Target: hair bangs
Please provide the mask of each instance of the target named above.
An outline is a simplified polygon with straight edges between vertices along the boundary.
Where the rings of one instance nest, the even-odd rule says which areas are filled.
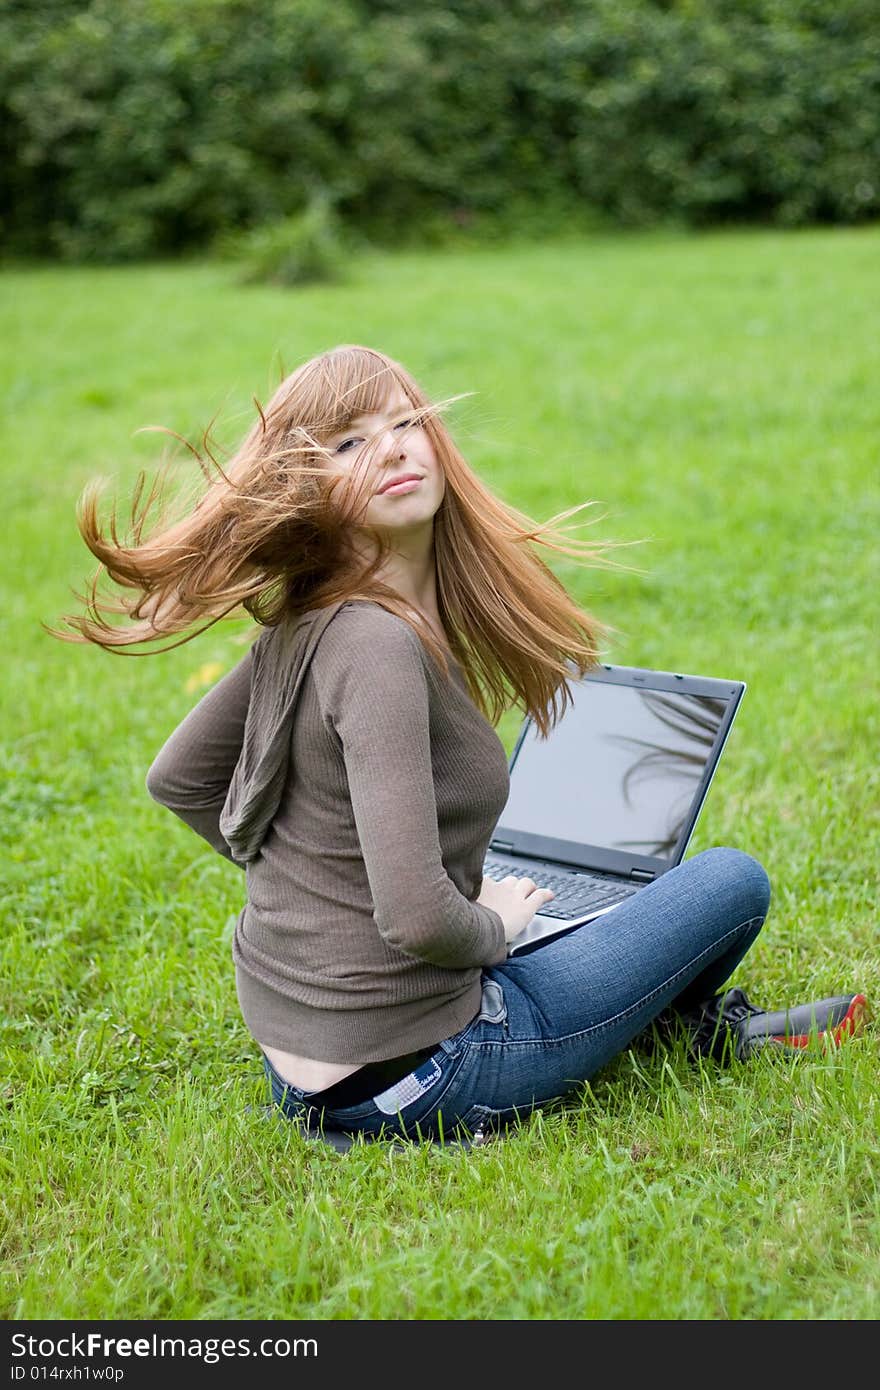
[[[354,421],[383,412],[392,397],[401,391],[412,409],[426,406],[428,401],[409,374],[399,363],[374,350],[355,345],[344,345],[326,353],[310,362],[302,383],[302,398],[296,402],[290,400],[287,407],[301,418],[292,422],[307,430],[319,443],[348,428]]]

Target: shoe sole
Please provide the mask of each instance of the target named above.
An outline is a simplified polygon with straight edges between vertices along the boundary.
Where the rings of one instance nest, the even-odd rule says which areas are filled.
[[[854,997],[846,1014],[833,1028],[818,1033],[812,1032],[804,1034],[769,1034],[766,1041],[796,1049],[806,1048],[817,1038],[826,1045],[829,1041],[835,1046],[839,1046],[846,1040],[855,1036],[862,1031],[869,1017],[867,997],[860,994]]]

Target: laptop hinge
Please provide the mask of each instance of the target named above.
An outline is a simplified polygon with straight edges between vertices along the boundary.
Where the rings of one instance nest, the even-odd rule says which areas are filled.
[[[633,868],[630,873],[630,877],[634,880],[646,882],[652,881],[655,877],[655,872],[643,869]]]
[[[512,852],[514,847],[512,842],[505,842],[497,840],[491,840],[489,848],[503,852]]]

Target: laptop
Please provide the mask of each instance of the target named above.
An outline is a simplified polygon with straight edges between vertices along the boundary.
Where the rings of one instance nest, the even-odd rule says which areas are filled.
[[[746,687],[744,682],[604,664],[580,679],[574,669],[568,685],[572,700],[546,740],[541,739],[532,717],[525,718],[509,762],[510,788],[507,803],[495,827],[484,861],[484,875],[499,880],[510,874],[527,877],[556,893],[508,948],[509,957],[531,951],[560,935],[611,911],[683,859]]]

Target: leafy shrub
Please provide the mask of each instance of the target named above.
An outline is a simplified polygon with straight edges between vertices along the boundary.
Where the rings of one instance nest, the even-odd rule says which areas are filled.
[[[339,281],[346,277],[352,247],[340,221],[326,200],[314,200],[303,212],[273,221],[219,241],[216,250],[239,263],[241,282],[294,286],[310,283]]]

